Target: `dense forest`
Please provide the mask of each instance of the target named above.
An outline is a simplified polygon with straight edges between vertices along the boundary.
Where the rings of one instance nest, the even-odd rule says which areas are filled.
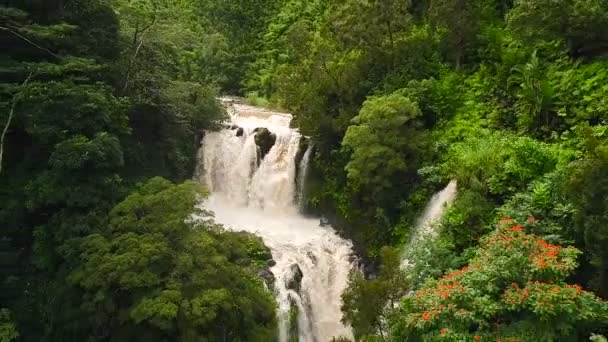
[[[354,271],[342,299],[343,318],[359,341],[607,341],[608,331],[608,208],[608,2],[601,0],[7,0],[0,9],[0,226],[0,341],[274,341],[276,334],[276,304],[259,277],[273,256],[258,236],[226,230],[196,205],[208,192],[191,180],[202,131],[218,129],[227,114],[216,99],[221,94],[244,96],[250,103],[293,112],[293,125],[310,138],[315,151],[304,196],[308,214],[325,216],[342,235],[352,240],[366,271]],[[438,224],[438,237],[413,250],[415,268],[400,268],[401,251],[428,199],[451,180],[457,180],[458,195]]]

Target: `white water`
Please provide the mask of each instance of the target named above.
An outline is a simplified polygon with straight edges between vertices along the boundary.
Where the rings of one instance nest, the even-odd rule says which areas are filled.
[[[297,182],[299,191],[297,195],[297,203],[300,210],[303,210],[304,206],[304,196],[303,192],[305,189],[306,181],[310,159],[314,146],[310,144],[304,154],[300,163]]]
[[[301,135],[289,127],[291,116],[241,104],[228,105],[231,123],[243,128],[243,136],[237,138],[235,130],[226,129],[216,132],[206,132],[199,155],[199,164],[197,175],[200,181],[207,185],[212,193],[203,205],[214,212],[216,220],[230,229],[247,231],[260,235],[271,250],[276,264],[271,269],[276,278],[275,290],[279,307],[279,341],[283,342],[289,339],[289,321],[290,297],[298,308],[298,341],[303,342],[328,342],[335,336],[353,337],[349,328],[341,324],[340,296],[346,286],[349,273],[353,266],[352,243],[341,238],[329,227],[320,227],[318,219],[304,218],[299,212],[296,202],[296,164],[295,157]],[[254,138],[254,130],[259,127],[266,127],[277,136],[276,143],[257,167],[258,153]],[[285,281],[293,264],[298,264],[303,276],[299,293],[286,287]],[[306,165],[300,165],[300,173],[306,172]],[[305,157],[307,164],[309,155]]]
[[[417,221],[409,240],[404,250],[401,266],[405,268],[413,266],[413,261],[408,258],[408,252],[415,246],[422,242],[423,240],[436,238],[438,233],[436,227],[445,212],[456,198],[457,192],[457,184],[456,180],[451,180],[445,188],[432,196],[421,217]]]

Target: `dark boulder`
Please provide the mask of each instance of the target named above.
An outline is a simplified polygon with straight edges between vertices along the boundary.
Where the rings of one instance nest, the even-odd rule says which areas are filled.
[[[244,129],[242,127],[238,127],[240,128],[237,128],[236,132],[236,136],[239,137],[243,136],[244,134]]]
[[[298,149],[296,154],[295,157],[296,165],[300,165],[301,162],[305,153],[310,146],[310,142],[309,138],[303,136],[299,141],[298,145]]]
[[[311,251],[307,251],[307,256],[313,263],[315,266],[317,263],[317,258]]]
[[[261,127],[254,129],[255,137],[255,142],[259,149],[260,155],[260,160],[262,160],[268,153],[275,143],[277,138],[275,133],[270,132],[267,128]]]
[[[301,283],[303,278],[303,274],[300,268],[297,264],[292,264],[290,267],[285,279],[285,285],[287,289],[290,289],[295,291],[299,293],[301,289]]]
[[[259,271],[258,275],[264,282],[269,290],[272,292],[274,291],[275,276],[274,275],[269,269],[264,269],[260,271]]]

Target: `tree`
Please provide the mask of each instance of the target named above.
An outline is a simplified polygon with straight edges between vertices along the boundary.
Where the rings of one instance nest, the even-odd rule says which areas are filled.
[[[211,213],[195,207],[205,194],[197,184],[190,181],[176,186],[161,178],[154,178],[139,187],[110,212],[108,226],[99,233],[90,235],[75,242],[73,253],[83,261],[69,276],[69,281],[84,291],[83,306],[90,314],[92,323],[98,325],[103,334],[97,338],[117,340],[145,337],[149,340],[159,341],[169,337],[181,340],[230,340],[269,341],[275,336],[275,305],[271,293],[265,290],[262,281],[256,274],[271,257],[268,249],[262,244],[260,239],[248,234],[226,232],[212,221]]]
[[[95,1],[8,1],[11,7],[0,8],[0,43],[9,47],[0,53],[3,77],[0,86],[0,120],[2,124],[2,176],[0,180],[0,220],[4,225],[0,242],[1,253],[15,262],[2,270],[1,302],[11,309],[23,340],[82,339],[97,335],[99,326],[88,320],[80,306],[81,290],[66,282],[67,273],[81,264],[74,256],[73,242],[99,231],[106,223],[108,212],[126,193],[130,183],[149,174],[162,174],[175,179],[189,178],[192,170],[200,132],[205,128],[212,128],[222,117],[223,112],[215,100],[216,92],[213,87],[195,82],[189,67],[195,62],[187,58],[200,41],[188,42],[197,35],[191,16],[184,15],[185,1],[167,19],[147,28],[158,10],[167,10],[158,1],[130,1],[127,11],[121,2]],[[160,157],[151,163],[149,155]]]
[[[407,134],[414,134],[414,130],[417,126],[416,120],[421,114],[418,106],[409,99],[399,94],[393,94],[385,96],[372,98],[366,101],[358,115],[352,121],[353,125],[348,128],[341,144],[352,151],[352,155],[346,167],[350,184],[356,189],[367,189],[375,193],[381,192],[390,188],[392,179],[408,170],[407,159],[408,154],[412,152],[412,136]]]
[[[439,0],[432,1],[428,11],[428,16],[432,25],[441,32],[445,38],[445,42],[447,55],[452,61],[453,65],[458,69],[466,62],[477,42],[477,37],[484,22],[491,21],[496,14],[493,1],[463,0]]]
[[[526,42],[534,44],[542,43],[543,41],[560,40],[565,43],[571,55],[601,55],[608,45],[607,37],[608,27],[608,7],[603,1],[591,0],[572,0],[566,1],[544,0],[516,0],[513,8],[508,14],[507,21],[510,29]]]
[[[583,248],[585,258],[591,268],[582,270],[583,275],[589,282],[590,287],[604,297],[608,296],[608,251],[604,247],[608,240],[608,200],[602,195],[608,187],[606,176],[608,172],[608,147],[601,126],[594,129],[588,126],[580,129],[585,143],[585,156],[571,165],[566,183],[565,196],[572,201],[576,210],[574,219],[576,226],[574,235],[579,245]]]
[[[239,1],[233,0],[213,0],[209,1],[198,1],[197,6],[197,12],[210,33],[218,33],[223,36],[228,45],[228,60],[224,61],[226,69],[223,81],[220,85],[223,91],[234,94],[240,94],[244,85],[246,72],[257,56],[261,55],[259,49],[261,36],[271,17],[280,7],[284,1],[273,0]]]
[[[513,220],[504,217],[497,229],[481,240],[479,248],[468,266],[448,274],[437,280],[432,280],[412,295],[404,298],[399,314],[392,323],[393,339],[421,338],[427,340],[486,340],[493,339],[529,341],[542,340],[585,338],[608,319],[608,304],[590,292],[585,291],[578,285],[567,284],[565,280],[577,266],[576,258],[581,252],[574,248],[550,244],[534,235],[525,233],[523,226],[514,224]]]
[[[138,180],[159,175],[175,181],[189,178],[194,167],[196,150],[203,130],[217,128],[217,124],[224,118],[224,111],[216,101],[217,93],[215,82],[223,78],[215,67],[206,67],[207,63],[216,64],[219,56],[213,56],[217,51],[216,44],[221,49],[223,42],[214,40],[215,36],[208,34],[197,17],[195,3],[186,1],[175,4],[154,0],[139,0],[135,1],[117,1],[112,5],[120,15],[122,52],[116,71],[122,78],[117,85],[119,92],[130,99],[129,118],[132,134],[127,137],[125,156],[127,178]],[[210,72],[218,74],[210,76]]]
[[[345,1],[337,1],[332,10],[333,13],[331,23],[336,39],[344,44],[348,47],[359,47],[365,50],[380,49],[385,48],[389,54],[395,49],[396,41],[409,25],[411,19],[409,11],[412,2],[408,0],[347,0]]]
[[[384,341],[389,330],[387,324],[390,314],[402,296],[406,293],[409,288],[404,272],[400,269],[401,255],[398,249],[385,247],[380,251],[381,267],[377,278],[366,280],[360,272],[354,271],[350,274],[348,287],[342,296],[343,323],[352,325],[356,340],[377,335],[381,336]]]

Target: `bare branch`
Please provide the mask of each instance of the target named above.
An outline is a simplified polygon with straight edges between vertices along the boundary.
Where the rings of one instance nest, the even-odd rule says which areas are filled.
[[[148,31],[154,24],[156,20],[156,16],[153,16],[151,22],[142,29],[141,31],[137,30],[134,36],[134,43],[137,39],[138,32],[141,32],[141,35],[139,37],[139,43],[136,48],[135,52],[130,61],[128,67],[126,74],[125,81],[123,88],[123,92],[127,90],[129,84],[131,71],[141,48],[143,44],[145,35]]]
[[[58,59],[62,58],[48,49],[41,46],[37,44],[21,34],[11,29],[6,27],[0,26],[0,30],[8,31],[9,32],[33,46],[39,49],[44,51],[54,57]]]
[[[15,109],[18,101],[18,96],[22,93],[20,93],[30,80],[33,74],[33,71],[29,73],[29,74],[23,83],[21,84],[20,89],[13,97],[11,107],[7,121],[3,129],[2,133],[0,137],[0,175],[2,171],[2,165],[4,149],[4,143],[6,135],[13,118]]]

